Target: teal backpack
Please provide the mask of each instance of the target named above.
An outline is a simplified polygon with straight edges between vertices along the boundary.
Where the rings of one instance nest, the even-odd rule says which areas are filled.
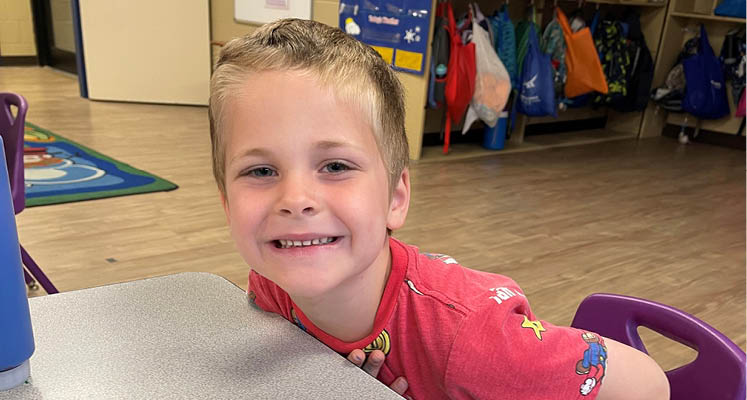
[[[493,40],[495,47],[495,51],[509,74],[512,88],[518,87],[519,81],[519,72],[517,62],[515,30],[513,24],[510,20],[505,3],[499,11],[489,19],[492,27],[493,36]]]

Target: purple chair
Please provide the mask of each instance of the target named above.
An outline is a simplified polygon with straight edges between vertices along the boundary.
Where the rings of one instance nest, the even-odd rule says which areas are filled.
[[[669,306],[644,299],[612,294],[593,294],[582,301],[578,308],[571,326],[581,329],[588,330],[648,353],[637,331],[638,326],[644,326],[693,349],[698,352],[696,359],[688,364],[666,372],[671,388],[671,400],[696,399],[712,399],[745,400],[745,352],[720,332],[694,316]]]
[[[28,107],[26,100],[21,96],[13,93],[0,93],[0,135],[3,139],[5,155],[7,160],[14,211],[17,216],[25,207],[24,163],[23,163],[25,118]],[[26,284],[33,290],[37,289],[36,284],[31,275],[35,277],[47,293],[51,294],[59,292],[30,256],[21,244],[20,248],[23,263],[25,267],[24,274]],[[11,111],[11,106],[15,106],[17,110],[15,116]]]

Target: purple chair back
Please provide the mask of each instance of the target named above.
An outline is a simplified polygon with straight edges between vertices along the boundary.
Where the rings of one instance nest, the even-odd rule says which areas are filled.
[[[671,388],[671,400],[704,399],[745,400],[745,352],[720,332],[694,316],[669,306],[644,299],[612,294],[592,294],[581,303],[572,322],[573,327],[591,331],[625,344],[647,353],[637,330],[638,326],[646,327],[693,349],[698,352],[696,359],[688,364],[666,372]]]
[[[12,93],[0,93],[0,135],[3,139],[11,190],[14,209],[16,214],[20,213],[25,207],[24,163],[23,160],[25,119],[28,107],[26,100],[22,96]],[[11,112],[11,105],[17,107],[15,118]]]

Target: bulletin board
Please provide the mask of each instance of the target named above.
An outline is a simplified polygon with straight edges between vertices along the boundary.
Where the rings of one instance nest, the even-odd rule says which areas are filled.
[[[339,27],[347,33],[375,49],[394,69],[423,76],[432,8],[431,0],[340,0]]]
[[[264,24],[278,19],[287,18],[311,19],[312,0],[234,0],[234,17],[237,22],[256,24]]]

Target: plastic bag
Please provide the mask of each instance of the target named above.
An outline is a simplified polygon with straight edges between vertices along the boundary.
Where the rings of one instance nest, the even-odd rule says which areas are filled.
[[[682,63],[684,70],[686,82],[685,94],[682,105],[683,110],[701,119],[718,119],[730,113],[722,67],[721,63],[715,55],[710,45],[704,25],[701,25],[700,36],[697,54],[684,59]]]
[[[538,116],[551,115],[557,118],[557,111],[554,94],[553,75],[554,75],[549,55],[541,51],[534,25],[529,26],[528,50],[523,65],[523,69],[521,77],[521,84],[516,104],[517,111],[530,116]]]
[[[463,127],[462,133],[466,133],[474,121],[479,118],[490,127],[494,127],[507,102],[511,90],[511,86],[509,74],[493,49],[489,37],[489,33],[478,24],[473,24],[473,33],[472,40],[475,45],[475,51],[476,71],[474,91]]]

